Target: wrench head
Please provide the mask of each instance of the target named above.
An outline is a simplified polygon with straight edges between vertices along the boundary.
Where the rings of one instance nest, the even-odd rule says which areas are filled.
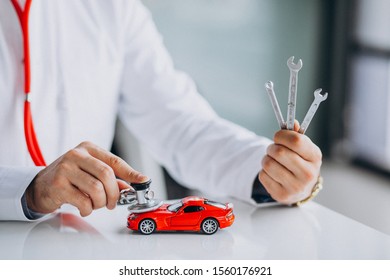
[[[321,94],[322,90],[320,87],[318,90],[317,88],[314,92],[314,95],[315,99],[319,100],[321,102],[327,99],[328,95],[328,93],[326,92],[323,94]]]
[[[294,56],[291,56],[287,61],[287,65],[291,71],[298,71],[302,68],[303,64],[302,60],[300,59],[299,58],[298,63],[295,64],[294,61]]]
[[[272,90],[274,86],[272,81],[269,81],[265,83],[265,87],[268,89]]]

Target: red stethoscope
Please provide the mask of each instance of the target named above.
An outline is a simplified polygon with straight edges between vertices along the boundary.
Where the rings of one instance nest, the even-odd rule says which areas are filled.
[[[31,157],[36,166],[46,166],[46,164],[40,149],[35,132],[32,117],[30,100],[31,78],[30,54],[29,37],[29,30],[28,25],[30,8],[31,6],[32,0],[26,0],[25,6],[23,11],[17,0],[11,0],[16,12],[19,19],[22,31],[23,39],[24,65],[24,74],[25,78],[24,85],[25,100],[24,105],[24,130],[27,147]]]

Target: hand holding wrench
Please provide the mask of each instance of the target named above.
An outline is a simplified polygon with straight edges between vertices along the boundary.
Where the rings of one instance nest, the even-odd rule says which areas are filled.
[[[275,95],[273,83],[272,81],[267,81],[269,82],[265,83],[265,87],[272,104],[273,109],[280,127],[281,129],[285,129],[286,127],[286,125],[281,112],[280,107],[278,103],[277,99]]]
[[[295,114],[296,108],[296,97],[297,91],[298,77],[298,73],[300,69],[301,69],[303,64],[301,58],[296,65],[294,62],[294,55],[287,60],[287,64],[290,70],[289,92],[288,106],[287,119],[287,129],[292,130],[294,129]]]
[[[321,102],[327,99],[328,94],[326,91],[326,93],[322,95],[321,93],[322,89],[318,89],[314,91],[314,96],[315,98],[308,111],[300,127],[299,132],[300,133],[304,134],[308,127]]]

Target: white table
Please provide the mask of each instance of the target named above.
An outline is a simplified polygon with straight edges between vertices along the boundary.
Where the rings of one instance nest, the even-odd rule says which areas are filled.
[[[280,259],[390,259],[390,237],[384,234],[312,202],[297,208],[275,206],[264,208],[256,208],[238,201],[230,200],[234,203],[235,221],[232,227],[220,230],[215,234],[210,236],[198,233],[181,233],[177,232],[157,233],[147,236],[126,229],[127,207],[119,206],[114,210],[101,209],[84,219],[73,213],[58,213],[41,222],[0,222],[0,259],[142,259]]]

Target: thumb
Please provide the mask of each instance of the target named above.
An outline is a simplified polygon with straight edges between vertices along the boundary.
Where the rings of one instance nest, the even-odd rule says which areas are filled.
[[[296,119],[294,122],[294,131],[298,132],[300,128],[300,124],[299,123]]]

